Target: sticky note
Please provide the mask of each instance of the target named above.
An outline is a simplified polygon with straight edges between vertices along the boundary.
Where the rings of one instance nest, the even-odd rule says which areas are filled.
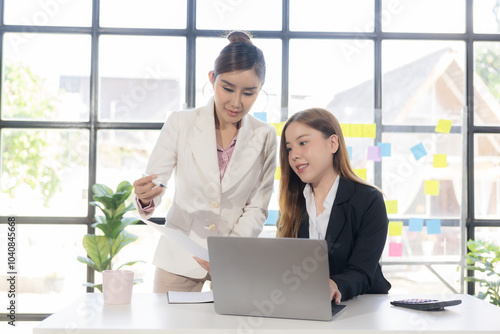
[[[367,169],[353,169],[354,173],[358,176],[364,180],[367,180]]]
[[[281,167],[279,166],[277,167],[276,168],[275,175],[274,179],[276,180],[280,180],[281,178]]]
[[[380,162],[382,157],[382,148],[377,146],[368,146],[368,154],[367,159],[375,161]]]
[[[376,124],[363,124],[362,127],[362,137],[369,138],[375,138],[376,136]]]
[[[351,128],[350,124],[344,123],[342,123],[340,124],[342,132],[344,137],[351,137]]]
[[[414,232],[418,232],[422,231],[424,222],[424,219],[420,218],[410,218],[409,221],[409,231]]]
[[[348,156],[349,156],[349,160],[352,161],[352,154],[353,148],[351,146],[347,146]]]
[[[439,219],[432,219],[430,220],[426,220],[427,234],[440,234],[441,232],[441,220]]]
[[[410,149],[414,156],[416,160],[418,160],[424,156],[427,155],[427,152],[425,148],[422,143],[421,143],[414,146]]]
[[[256,112],[258,113],[254,113],[254,117],[264,122],[267,122],[267,113],[265,112]]]
[[[425,194],[427,195],[438,196],[439,194],[439,181],[437,180],[427,180],[429,181],[425,181]]]
[[[401,243],[395,243],[391,242],[390,244],[389,242],[389,256],[394,257],[400,257],[402,256],[403,244]]]
[[[266,221],[265,225],[276,225],[276,222],[278,218],[279,212],[278,210],[269,210],[269,215]]]
[[[435,128],[435,132],[442,133],[449,133],[451,129],[452,122],[451,120],[447,120],[441,119]]]
[[[402,234],[403,222],[401,221],[390,221],[389,224],[389,236],[401,236]]]
[[[387,213],[388,214],[394,214],[398,213],[398,205],[397,200],[386,200],[385,202]]]
[[[433,157],[433,167],[436,168],[444,168],[448,166],[447,161],[447,155],[445,154],[435,154]]]
[[[390,157],[391,155],[391,143],[385,143],[379,142],[378,141],[377,146],[381,147],[381,156],[384,157]]]
[[[358,138],[363,136],[363,124],[351,124],[350,127],[350,133],[351,137],[355,137]]]
[[[280,122],[282,123],[270,123],[270,125],[274,126],[276,130],[277,134],[277,136],[281,136],[282,134],[283,128],[285,124],[285,122]]]

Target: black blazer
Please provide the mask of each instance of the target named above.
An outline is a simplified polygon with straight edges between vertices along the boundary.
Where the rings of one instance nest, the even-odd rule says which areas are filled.
[[[388,219],[382,194],[375,188],[345,179],[340,177],[337,194],[332,208],[325,238],[329,249],[329,264],[330,278],[337,284],[343,300],[347,300],[359,295],[367,293],[382,294],[387,294],[392,285],[383,276],[379,262],[386,241],[388,229]],[[309,238],[309,218],[306,212],[303,216],[298,233],[298,238]]]

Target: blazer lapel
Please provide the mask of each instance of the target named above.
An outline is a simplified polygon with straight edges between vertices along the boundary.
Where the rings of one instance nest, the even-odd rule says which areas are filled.
[[[329,249],[335,246],[336,241],[345,225],[345,221],[346,217],[341,209],[341,204],[349,200],[353,196],[354,192],[354,185],[352,181],[346,180],[341,177],[339,181],[339,185],[334,203],[332,209],[326,234],[326,239]]]
[[[238,183],[244,175],[246,175],[253,166],[255,161],[262,150],[263,144],[258,142],[258,137],[256,136],[248,115],[247,115],[242,119],[242,123],[238,133],[234,150],[222,181],[222,191],[229,189]]]
[[[188,139],[191,150],[195,161],[198,166],[198,170],[205,175],[210,182],[214,182],[219,185],[220,183],[220,176],[217,151],[216,150],[217,146],[215,134],[214,104],[213,100],[205,107],[201,109],[199,114],[191,132],[192,134]]]

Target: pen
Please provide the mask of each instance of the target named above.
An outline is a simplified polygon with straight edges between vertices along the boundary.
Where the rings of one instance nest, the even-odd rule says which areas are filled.
[[[167,188],[167,186],[163,184],[160,180],[156,179],[152,180],[152,182],[158,186],[165,188]],[[150,176],[147,174],[143,174],[143,178],[144,177]]]

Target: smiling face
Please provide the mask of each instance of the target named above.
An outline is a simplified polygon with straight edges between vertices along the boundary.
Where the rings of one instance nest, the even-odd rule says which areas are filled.
[[[212,72],[208,73],[214,90],[215,107],[220,127],[222,128],[232,124],[234,125],[244,117],[250,110],[257,98],[261,87],[261,82],[253,69],[243,71],[238,71],[222,73],[215,77]]]
[[[285,131],[286,144],[286,148],[288,152],[288,161],[292,169],[304,183],[310,183],[315,189],[323,184],[332,184],[336,177],[337,173],[334,169],[333,162],[333,154],[339,149],[338,138],[335,134],[326,139],[321,132],[302,123],[294,121],[288,125]]]

